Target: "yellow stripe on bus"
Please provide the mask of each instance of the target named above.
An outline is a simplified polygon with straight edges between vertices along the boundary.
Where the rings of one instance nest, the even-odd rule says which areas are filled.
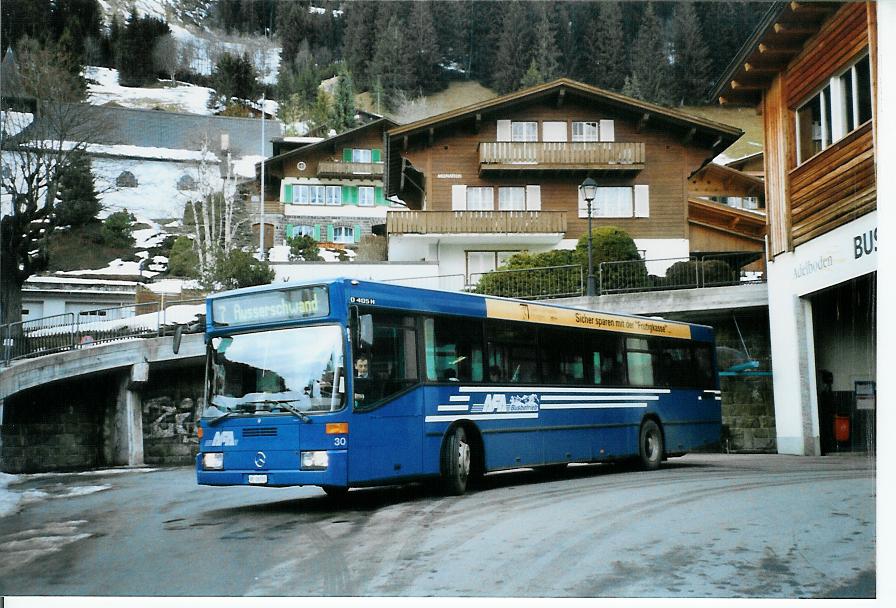
[[[544,305],[487,299],[487,317],[492,318],[522,321],[612,331],[626,333],[691,339],[691,329],[689,325],[662,320],[634,318],[624,316],[556,308]]]

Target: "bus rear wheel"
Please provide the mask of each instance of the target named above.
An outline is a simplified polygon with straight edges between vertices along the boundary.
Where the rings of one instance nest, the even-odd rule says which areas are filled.
[[[640,432],[639,449],[640,464],[643,469],[650,470],[654,470],[658,469],[662,460],[664,447],[662,433],[658,424],[653,419],[648,419],[642,424]]]
[[[441,462],[441,472],[444,491],[451,495],[461,495],[465,492],[471,469],[471,449],[466,437],[466,433],[463,427],[458,426],[453,429],[445,440]]]

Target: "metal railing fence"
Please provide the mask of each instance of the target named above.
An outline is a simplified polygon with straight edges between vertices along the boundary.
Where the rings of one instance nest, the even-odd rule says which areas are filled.
[[[765,273],[764,258],[755,262],[757,270],[748,271],[743,268],[744,253],[732,253],[659,259],[603,262],[598,265],[599,294],[712,287],[764,282]]]
[[[196,322],[205,312],[203,297],[181,300],[152,302],[60,314],[32,320],[21,321],[0,326],[0,360],[6,365],[15,360],[86,347],[96,344],[125,339],[157,337],[173,331],[177,325],[187,325]]]
[[[467,290],[475,293],[524,299],[572,297],[583,295],[583,268],[579,265],[563,265],[530,269],[497,270],[485,273],[471,273]]]

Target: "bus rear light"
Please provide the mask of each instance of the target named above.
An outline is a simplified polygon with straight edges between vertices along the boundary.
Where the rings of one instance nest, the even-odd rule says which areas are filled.
[[[327,423],[325,429],[326,434],[348,434],[348,422],[340,422],[338,423]]]
[[[198,439],[202,439],[203,437],[204,431],[202,426],[197,426],[196,432],[197,434]]]

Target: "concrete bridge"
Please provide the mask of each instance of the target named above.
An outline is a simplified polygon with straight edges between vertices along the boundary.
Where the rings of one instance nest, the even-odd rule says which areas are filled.
[[[184,334],[177,354],[173,351],[173,337],[136,338],[93,345],[83,348],[16,361],[0,371],[0,471],[17,472],[114,465],[183,464],[189,462],[196,443],[194,428],[201,411],[204,345],[202,334]],[[543,303],[562,304],[588,310],[654,315],[716,325],[713,320],[738,311],[760,311],[759,330],[764,316],[767,335],[767,291],[764,282],[737,286],[633,293],[548,300]]]

